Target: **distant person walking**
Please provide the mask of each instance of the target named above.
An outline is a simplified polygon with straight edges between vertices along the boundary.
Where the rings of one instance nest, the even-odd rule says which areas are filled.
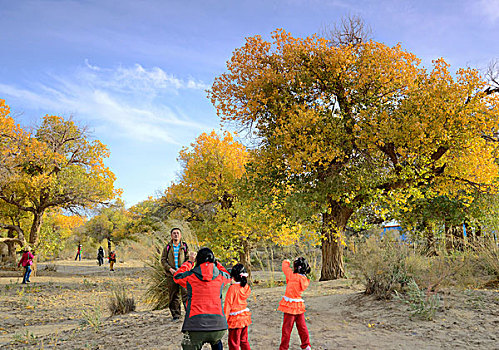
[[[82,246],[83,245],[79,244],[77,250],[77,252],[75,258],[75,262],[78,258],[79,261],[81,261],[81,252]]]
[[[104,264],[104,258],[105,254],[104,250],[102,246],[100,246],[98,250],[97,258],[98,262],[99,267],[100,266]]]
[[[183,350],[198,350],[202,349],[204,343],[209,343],[212,349],[222,349],[222,338],[225,334],[228,327],[226,319],[222,309],[222,292],[223,286],[231,281],[230,275],[224,267],[218,262],[217,262],[213,253],[209,248],[202,248],[197,253],[189,252],[189,260],[184,263],[177,271],[174,276],[175,282],[188,289],[188,302],[185,317],[182,328],[184,335],[181,345]],[[195,256],[195,266],[193,261]]]
[[[186,261],[189,253],[187,244],[182,239],[182,234],[180,228],[173,228],[171,231],[171,239],[165,247],[162,253],[161,262],[165,270],[166,280],[169,296],[169,307],[173,321],[179,320],[181,315],[181,304],[183,301],[184,309],[187,301],[187,293],[186,289],[175,282],[173,277],[178,268]]]
[[[31,252],[31,248],[28,246],[24,252],[18,264],[18,267],[22,266],[21,265],[25,268],[25,272],[24,272],[22,284],[25,284],[30,282],[31,266],[33,263],[34,256]]]
[[[116,262],[116,255],[115,251],[111,251],[109,255],[110,271],[114,271],[114,265]]]

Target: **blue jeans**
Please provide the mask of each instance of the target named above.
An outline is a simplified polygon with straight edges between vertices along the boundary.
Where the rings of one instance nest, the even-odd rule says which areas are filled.
[[[23,282],[22,282],[23,284],[27,282],[29,282],[29,278],[31,273],[31,267],[32,266],[28,265],[26,266],[25,267],[25,272],[23,278]]]

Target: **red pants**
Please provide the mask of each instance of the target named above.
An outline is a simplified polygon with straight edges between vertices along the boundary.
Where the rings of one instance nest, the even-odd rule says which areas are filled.
[[[305,318],[304,313],[296,315],[292,314],[284,313],[281,342],[279,350],[288,350],[289,346],[290,338],[294,323],[296,322],[296,325],[301,342],[301,348],[304,349],[308,346],[310,346],[309,333],[305,322]]]
[[[250,346],[248,340],[248,328],[247,326],[243,328],[239,328],[229,329],[228,336],[228,342],[229,350],[250,350]]]

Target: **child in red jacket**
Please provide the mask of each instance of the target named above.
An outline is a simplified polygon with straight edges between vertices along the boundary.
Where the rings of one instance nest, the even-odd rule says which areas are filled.
[[[31,247],[30,249],[29,245],[23,254],[18,264],[18,268],[21,264],[25,269],[22,285],[30,282],[29,277],[30,279],[31,270],[31,266],[33,263],[34,256],[31,252]]]
[[[250,350],[250,346],[248,340],[248,327],[251,322],[251,314],[247,306],[247,299],[251,293],[251,289],[247,283],[248,274],[242,264],[235,264],[231,270],[230,274],[232,278],[233,282],[229,288],[225,297],[224,310],[227,320],[229,331],[228,340],[229,350]]]
[[[304,302],[301,296],[303,292],[309,285],[310,281],[306,276],[311,270],[305,258],[301,257],[295,260],[293,264],[293,270],[291,269],[289,260],[284,260],[282,264],[282,269],[285,275],[287,284],[284,296],[279,304],[278,310],[283,311],[284,315],[282,330],[282,336],[279,350],[287,350],[289,347],[290,336],[294,323],[296,322],[297,329],[302,343],[300,348],[308,350],[311,349],[308,330],[305,321],[305,307]]]

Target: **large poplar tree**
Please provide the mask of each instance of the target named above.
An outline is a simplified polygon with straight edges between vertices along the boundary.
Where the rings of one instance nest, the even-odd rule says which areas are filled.
[[[319,213],[322,218],[322,281],[344,276],[342,253],[343,232],[352,214],[374,198],[437,181],[443,192],[452,192],[478,186],[493,189],[498,170],[495,160],[496,148],[494,133],[499,121],[498,98],[475,69],[460,69],[453,76],[449,71],[449,65],[442,59],[435,60],[431,71],[422,67],[418,58],[398,45],[391,47],[378,42],[337,43],[318,37],[296,38],[283,30],[276,30],[269,42],[258,36],[248,38],[244,46],[235,50],[227,65],[227,71],[216,78],[209,95],[222,119],[254,134],[260,143],[255,155],[254,167],[263,183],[276,188],[287,188],[289,201],[296,207],[310,209],[310,216]]]
[[[39,233],[44,214],[51,208],[59,208],[69,210],[75,210],[79,208],[90,208],[114,198],[120,192],[114,188],[115,176],[103,162],[110,155],[107,147],[98,140],[91,140],[87,131],[70,120],[66,120],[62,117],[47,115],[33,133],[25,132],[10,115],[10,110],[4,100],[0,100],[0,209],[16,210],[27,215],[30,223],[28,228],[16,227],[19,232],[29,229],[28,242],[34,247],[38,246]],[[0,228],[11,228],[8,223],[0,222]]]

